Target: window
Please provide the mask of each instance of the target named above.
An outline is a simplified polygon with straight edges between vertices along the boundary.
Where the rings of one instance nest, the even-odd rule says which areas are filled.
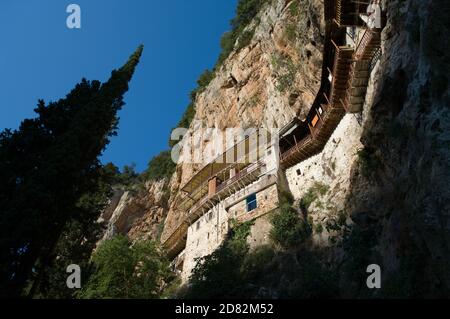
[[[301,170],[299,169],[296,170],[298,176],[302,175],[301,174]]]
[[[196,225],[196,229],[199,230],[200,226],[200,221],[198,221]]]
[[[257,203],[256,194],[251,194],[253,195],[248,196],[246,200],[247,212],[250,212],[256,209],[257,207]]]

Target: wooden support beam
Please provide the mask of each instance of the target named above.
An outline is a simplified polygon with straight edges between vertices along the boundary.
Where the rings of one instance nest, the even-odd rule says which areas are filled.
[[[325,92],[323,92],[323,94],[329,106],[330,105],[331,106],[330,100],[328,98]]]

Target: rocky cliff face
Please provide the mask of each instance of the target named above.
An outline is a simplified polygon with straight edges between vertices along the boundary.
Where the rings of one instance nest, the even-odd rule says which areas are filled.
[[[368,120],[364,127],[361,140],[364,146],[364,152],[358,167],[352,174],[350,190],[346,207],[357,229],[368,238],[365,247],[367,260],[377,261],[384,269],[385,283],[397,289],[390,294],[401,296],[448,296],[450,284],[450,203],[450,189],[448,185],[450,178],[450,104],[448,68],[450,64],[450,57],[447,50],[448,37],[442,36],[450,31],[448,20],[449,8],[446,1],[432,0],[413,0],[409,1],[385,1],[388,22],[383,34],[383,54],[379,69],[376,75],[377,81]]]
[[[246,29],[254,31],[254,36],[244,48],[234,51],[217,71],[215,77],[204,91],[197,96],[195,117],[182,143],[192,142],[192,136],[203,128],[216,128],[223,131],[229,128],[240,128],[263,127],[270,130],[280,128],[296,116],[302,117],[308,111],[319,89],[322,69],[322,56],[324,36],[323,2],[318,0],[303,0],[299,1],[277,0],[265,5],[254,21]],[[171,205],[165,225],[162,240],[166,239],[182,219],[184,212],[176,211],[173,204],[178,200],[180,186],[184,185],[205,163],[196,165],[184,163],[179,165],[171,184]],[[194,145],[207,148],[211,136],[204,134]],[[181,159],[186,158],[191,150],[183,149],[181,153]]]
[[[379,264],[382,270],[382,291],[372,291],[370,295],[390,297],[448,296],[450,284],[449,268],[450,264],[450,187],[450,111],[449,78],[446,70],[450,64],[450,56],[444,49],[448,41],[437,34],[447,34],[450,27],[446,17],[449,13],[444,1],[387,1],[383,3],[387,16],[387,24],[382,34],[382,55],[372,72],[363,112],[356,116],[346,115],[321,153],[301,163],[286,172],[291,189],[297,199],[310,199],[308,213],[314,228],[313,244],[320,250],[325,246],[332,246],[327,255],[336,272],[342,273],[341,292],[347,297],[368,296],[364,278],[367,264]]]
[[[313,247],[332,247],[326,261],[335,263],[337,272],[343,273],[341,286],[348,296],[360,295],[367,265],[375,263],[382,267],[386,296],[448,296],[450,284],[450,168],[450,104],[448,67],[450,63],[447,49],[450,29],[448,22],[449,9],[445,0],[382,1],[388,20],[382,35],[382,55],[372,73],[363,114],[346,115],[322,153],[286,171],[290,189],[299,203],[307,195],[314,195],[307,208],[314,229]],[[279,128],[296,116],[303,117],[313,102],[320,84],[324,35],[323,0],[284,1],[278,0],[266,5],[248,29],[254,30],[254,36],[245,47],[233,52],[217,71],[215,77],[204,91],[197,96],[195,118],[184,141],[203,127],[213,127],[224,130],[233,126]],[[181,195],[179,190],[203,165],[180,164],[169,182],[170,196],[167,210],[161,201],[162,184],[152,184],[145,196],[135,197],[125,192],[106,216],[118,232],[127,234],[136,240],[148,236],[156,238],[158,226],[167,214],[161,239],[165,241],[185,214],[175,210],[175,204]],[[197,146],[209,144],[209,135],[197,141]]]
[[[117,234],[126,235],[132,242],[149,239],[158,240],[161,234],[163,223],[167,213],[167,198],[164,197],[166,193],[167,180],[152,182],[147,182],[142,190],[124,190],[120,189],[116,190],[107,208],[101,217],[101,221],[106,222],[107,228],[103,239],[108,239]]]

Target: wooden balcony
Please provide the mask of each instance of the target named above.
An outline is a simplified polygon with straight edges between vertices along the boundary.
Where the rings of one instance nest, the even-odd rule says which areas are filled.
[[[265,165],[261,160],[248,166],[243,170],[239,172],[233,177],[217,185],[215,193],[206,195],[201,199],[195,203],[189,211],[188,216],[189,224],[192,224],[207,211],[212,208],[218,203],[227,197],[257,180],[262,172],[262,169]]]
[[[309,135],[297,143],[291,148],[285,152],[280,155],[280,160],[281,164],[284,169],[288,168],[310,157],[316,153],[318,148],[316,140],[310,135]]]
[[[233,177],[222,183],[217,185],[216,190],[214,194],[206,194],[192,206],[188,212],[175,228],[173,232],[163,244],[164,247],[169,257],[173,258],[184,249],[187,237],[187,231],[190,225],[194,223],[208,210],[227,197],[257,180],[260,176],[265,165],[265,163],[260,160],[248,166]]]

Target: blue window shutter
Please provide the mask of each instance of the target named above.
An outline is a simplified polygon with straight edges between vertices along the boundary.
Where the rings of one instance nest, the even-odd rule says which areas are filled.
[[[247,212],[250,212],[256,209],[257,207],[257,203],[256,194],[249,195],[246,199]]]

